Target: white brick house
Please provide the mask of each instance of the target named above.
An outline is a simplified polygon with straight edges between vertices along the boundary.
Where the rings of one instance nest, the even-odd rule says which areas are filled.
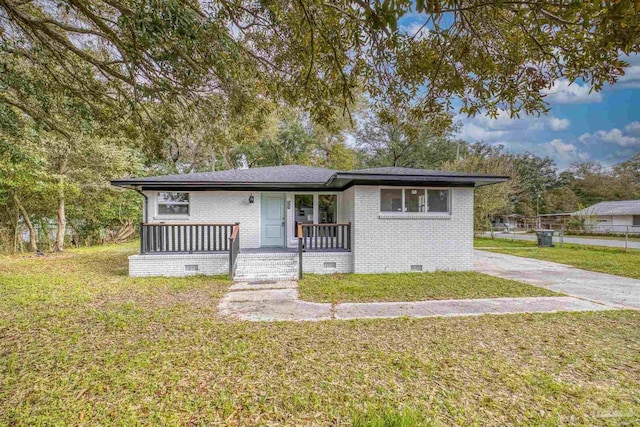
[[[617,233],[640,232],[640,200],[624,200],[622,201],[607,201],[598,203],[571,214],[572,216],[584,218],[585,222],[584,226],[591,231],[605,233]]]
[[[342,171],[291,165],[215,172],[115,180],[113,185],[136,190],[144,196],[144,221],[141,225],[141,254],[130,256],[130,276],[181,276],[191,274],[228,274],[241,278],[296,277],[304,272],[323,273],[345,272],[366,273],[449,270],[458,271],[471,270],[473,266],[473,200],[475,187],[506,181],[508,177],[402,168],[382,168]]]

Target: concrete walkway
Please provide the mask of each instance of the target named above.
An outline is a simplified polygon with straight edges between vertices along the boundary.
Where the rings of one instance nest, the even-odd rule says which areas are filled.
[[[608,306],[572,297],[541,297],[418,301],[414,302],[344,303],[334,305],[327,303],[316,303],[303,301],[298,298],[297,283],[293,281],[269,283],[235,283],[220,301],[218,307],[220,314],[241,320],[256,321],[315,321],[335,319],[357,319],[411,317],[439,317],[472,316],[489,314],[536,313],[546,313],[562,311],[595,311],[612,309]]]
[[[563,237],[563,243],[601,246],[612,247],[625,247],[625,241],[623,240],[580,237]],[[513,240],[515,236],[515,240],[536,241],[536,236],[533,234],[511,234],[494,232],[494,237],[496,238]],[[627,248],[640,249],[640,242],[631,240],[629,240]],[[554,233],[553,242],[557,245],[559,241],[558,234]],[[485,237],[490,237],[490,233],[485,233]],[[633,235],[637,237],[638,233]]]
[[[640,309],[640,280],[607,274],[583,270],[563,264],[515,256],[475,250],[475,270],[481,273],[514,280],[542,287],[558,292],[579,298],[603,304],[616,308],[627,308]]]

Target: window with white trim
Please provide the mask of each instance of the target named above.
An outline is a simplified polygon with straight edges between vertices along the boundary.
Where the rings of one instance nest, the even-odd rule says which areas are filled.
[[[403,198],[403,189],[399,188],[382,188],[380,191],[380,210],[383,212],[402,212]]]
[[[293,195],[294,205],[293,221],[294,229],[294,236],[298,238],[298,224],[311,224],[315,223],[326,224],[336,223],[338,219],[338,195],[334,193],[304,193]]]
[[[380,211],[391,213],[419,213],[450,214],[450,189],[426,188],[380,188]]]
[[[179,192],[159,192],[157,196],[157,211],[158,215],[189,215],[189,193]]]
[[[450,213],[450,193],[448,189],[427,189],[427,212],[432,213]]]

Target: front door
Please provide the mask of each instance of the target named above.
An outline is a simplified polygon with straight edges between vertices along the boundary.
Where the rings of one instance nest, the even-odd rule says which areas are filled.
[[[285,195],[281,193],[261,193],[261,246],[266,247],[283,247],[285,243]]]

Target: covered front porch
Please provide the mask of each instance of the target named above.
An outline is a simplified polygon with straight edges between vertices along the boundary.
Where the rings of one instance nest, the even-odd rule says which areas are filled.
[[[233,280],[239,275],[245,280],[251,280],[253,273],[259,280],[280,279],[284,277],[292,279],[301,278],[304,272],[324,273],[353,272],[353,257],[351,251],[351,223],[298,223],[296,229],[296,247],[285,246],[241,247],[242,225],[238,223],[158,223],[140,223],[140,254],[130,257],[130,276],[182,276],[192,274],[220,275],[225,273]]]

